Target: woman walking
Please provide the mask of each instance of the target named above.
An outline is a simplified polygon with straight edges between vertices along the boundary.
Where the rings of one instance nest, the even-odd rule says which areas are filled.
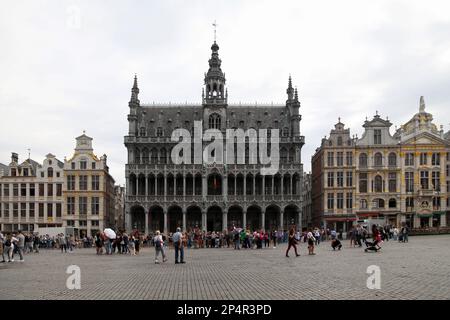
[[[289,232],[288,239],[288,247],[286,251],[286,257],[289,257],[288,253],[292,246],[293,247],[297,258],[299,256],[301,255],[297,253],[297,248],[296,246],[297,242],[295,238],[295,232],[294,228],[291,228]]]
[[[98,255],[102,254],[103,248],[103,241],[100,232],[97,232],[95,236],[95,238],[96,254]]]
[[[315,255],[314,250],[314,245],[316,240],[313,235],[311,231],[307,233],[308,243],[308,247],[309,255]]]

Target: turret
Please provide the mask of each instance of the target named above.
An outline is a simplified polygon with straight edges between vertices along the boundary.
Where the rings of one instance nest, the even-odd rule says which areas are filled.
[[[203,104],[227,104],[227,99],[225,89],[226,79],[224,74],[221,69],[221,61],[218,54],[219,47],[215,40],[211,48],[212,52],[211,57],[209,60],[209,69],[205,76],[204,82],[205,88],[204,87],[205,94],[203,98]]]

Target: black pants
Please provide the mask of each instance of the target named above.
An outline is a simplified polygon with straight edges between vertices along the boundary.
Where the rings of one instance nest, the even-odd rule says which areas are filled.
[[[63,248],[66,253],[67,251],[67,245],[66,244],[62,244],[61,247],[61,252],[63,252]]]
[[[296,255],[298,255],[297,250],[296,244],[293,242],[289,242],[288,247],[286,251],[286,256],[288,256],[288,253],[291,247],[293,247]]]

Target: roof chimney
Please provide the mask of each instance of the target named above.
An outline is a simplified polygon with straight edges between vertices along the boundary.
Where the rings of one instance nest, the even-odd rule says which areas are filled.
[[[14,163],[18,163],[18,154],[14,152],[12,152],[11,157],[11,162]]]

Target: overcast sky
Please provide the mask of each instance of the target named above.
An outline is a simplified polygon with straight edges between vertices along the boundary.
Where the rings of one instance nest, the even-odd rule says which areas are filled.
[[[64,0],[42,1],[0,1],[0,163],[9,164],[11,151],[18,152],[20,160],[25,160],[29,147],[33,159],[41,162],[49,151],[61,160],[72,155],[76,137],[84,131],[93,138],[94,152],[99,155],[107,153],[111,173],[118,183],[123,184],[126,155],[123,139],[128,129],[128,104],[134,73],[138,74],[141,102],[201,102],[201,90],[213,39],[212,21],[218,20],[217,39],[223,70],[226,74],[230,102],[284,102],[289,73],[299,90],[302,117],[301,130],[307,139],[302,154],[305,170],[310,170],[310,158],[323,136],[327,135],[339,116],[360,137],[365,116],[372,117],[377,111],[398,126],[410,119],[419,107],[419,97],[424,94],[428,112],[434,115],[435,123],[449,129],[450,81],[450,1],[298,1],[229,1],[87,1]]]

